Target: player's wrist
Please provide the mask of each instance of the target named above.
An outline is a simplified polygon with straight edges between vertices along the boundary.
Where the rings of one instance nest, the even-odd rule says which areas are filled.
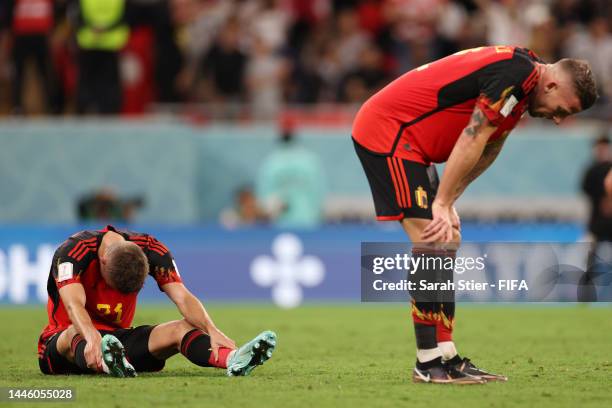
[[[219,331],[219,330],[211,321],[211,323],[206,325],[207,330],[209,334],[213,333],[218,333]]]
[[[453,201],[449,199],[436,197],[434,200],[432,205],[441,208],[451,209],[453,205]]]
[[[95,344],[96,343],[100,343],[102,337],[99,331],[94,328],[91,329],[86,331],[83,335],[83,337],[87,343]]]

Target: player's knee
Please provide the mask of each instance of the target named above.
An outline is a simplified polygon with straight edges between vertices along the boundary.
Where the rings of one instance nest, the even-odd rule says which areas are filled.
[[[462,237],[460,230],[454,227],[453,228],[453,236],[452,240],[458,247],[461,243]]]
[[[61,333],[56,343],[56,346],[58,353],[70,359],[74,359],[73,351],[71,347],[72,339],[79,333],[74,325],[71,325],[64,329]]]
[[[457,251],[459,249],[461,242],[462,236],[461,238],[461,233],[457,228],[453,227],[452,232],[452,238],[451,242],[446,245],[448,249]]]
[[[184,319],[180,320],[175,321],[174,328],[175,337],[177,340],[177,342],[180,346],[180,343],[185,335],[186,334],[190,331],[194,329],[195,327]]]

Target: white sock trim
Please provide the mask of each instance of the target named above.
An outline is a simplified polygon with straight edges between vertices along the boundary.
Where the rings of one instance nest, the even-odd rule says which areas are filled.
[[[438,347],[441,351],[443,359],[445,360],[449,360],[456,356],[458,353],[455,345],[453,341],[443,341],[445,342],[440,342],[438,343]]]
[[[430,361],[434,359],[442,356],[442,354],[441,350],[437,347],[436,348],[428,349],[417,349],[417,353],[416,353],[418,361],[422,363]]]

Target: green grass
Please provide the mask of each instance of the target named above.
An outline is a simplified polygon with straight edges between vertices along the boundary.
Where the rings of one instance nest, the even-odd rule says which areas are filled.
[[[213,305],[209,308],[219,327],[240,343],[269,327],[279,334],[279,345],[273,358],[249,377],[225,378],[223,370],[193,366],[180,355],[171,358],[162,373],[144,374],[135,379],[118,379],[101,376],[44,376],[39,372],[36,356],[36,341],[46,317],[43,308],[0,308],[2,327],[0,346],[0,387],[75,387],[77,395],[75,403],[9,404],[16,406],[67,406],[117,408],[154,406],[205,407],[307,407],[311,408],[344,406],[379,407],[449,406],[468,407],[589,407],[612,406],[612,317],[610,307],[472,306],[460,307],[455,338],[461,352],[486,369],[508,375],[509,383],[492,383],[482,386],[439,386],[412,383],[409,375],[414,362],[414,340],[407,308],[399,306],[309,306],[289,311],[263,306],[237,306]],[[171,308],[140,306],[135,324],[162,322],[178,318],[178,313]]]

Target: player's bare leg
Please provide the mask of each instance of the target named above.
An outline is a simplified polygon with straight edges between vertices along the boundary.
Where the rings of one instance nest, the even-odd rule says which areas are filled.
[[[149,338],[149,351],[155,358],[166,359],[180,352],[194,364],[204,367],[226,368],[228,376],[247,375],[258,365],[262,364],[271,357],[276,344],[276,336],[273,332],[267,331],[262,333],[246,344],[235,350],[223,347],[219,348],[217,360],[210,349],[210,337],[203,331],[198,329],[183,319],[160,324],[153,329]]]
[[[454,299],[446,299],[438,305],[433,305],[432,310],[426,310],[424,314],[419,308],[429,308],[426,304],[418,305],[413,301],[413,318],[415,325],[415,333],[417,337],[417,343],[421,342],[428,349],[422,349],[418,345],[417,360],[422,363],[441,357],[445,365],[460,373],[487,381],[507,381],[507,377],[489,373],[477,367],[467,358],[460,358],[452,338],[452,333],[454,324],[455,304]],[[430,220],[424,219],[403,219],[402,225],[413,244],[421,241],[421,233]],[[445,256],[454,256],[461,243],[461,234],[457,228],[453,228],[453,238],[451,242],[445,244]],[[415,370],[415,381],[420,382],[425,378],[418,375]],[[433,334],[434,329],[437,348],[434,347]]]
[[[178,353],[179,353],[182,340],[187,333],[195,329],[195,327],[188,323],[185,319],[167,322],[157,325],[151,332],[149,339],[148,346],[150,353],[155,357],[161,360],[165,360]]]

